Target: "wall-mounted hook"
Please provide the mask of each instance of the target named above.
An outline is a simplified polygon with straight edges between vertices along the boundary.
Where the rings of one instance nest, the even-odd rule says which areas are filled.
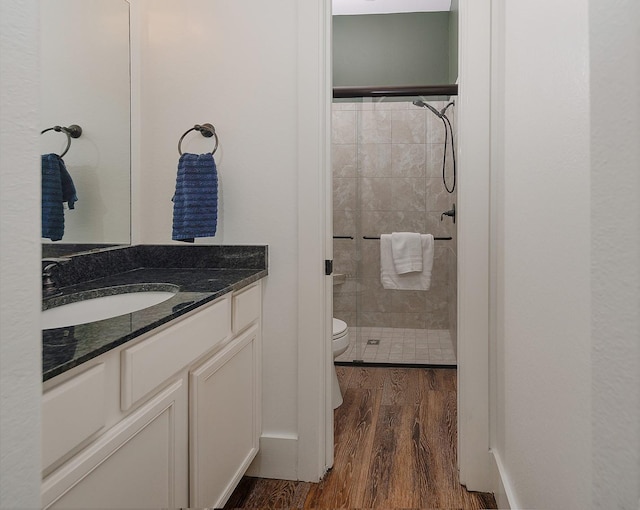
[[[441,214],[441,221],[443,221],[445,215],[446,216],[452,217],[454,225],[456,222],[456,213],[455,202],[452,206],[452,209],[446,211]]]

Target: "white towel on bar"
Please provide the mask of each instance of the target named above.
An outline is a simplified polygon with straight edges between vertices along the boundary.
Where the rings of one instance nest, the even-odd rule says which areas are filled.
[[[411,232],[392,232],[392,256],[396,274],[402,274],[414,272],[421,272],[423,269],[422,244],[420,234]]]
[[[398,274],[395,269],[392,253],[392,234],[383,234],[380,241],[381,269],[381,283],[385,289],[404,290],[427,290],[430,288],[434,254],[434,237],[430,234],[420,234],[422,250],[422,271],[403,274]]]

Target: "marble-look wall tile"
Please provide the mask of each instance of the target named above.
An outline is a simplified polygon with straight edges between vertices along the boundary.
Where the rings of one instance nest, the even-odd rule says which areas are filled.
[[[426,178],[426,211],[431,212],[443,212],[450,209],[453,203],[451,196],[444,188],[441,178]]]
[[[340,209],[334,209],[333,214],[333,234],[336,236],[357,236],[357,230],[356,223],[357,217],[357,211],[352,209],[348,210]],[[353,244],[353,239],[349,241]]]
[[[426,144],[427,148],[426,150],[427,154],[426,165],[426,176],[432,178],[442,178],[442,171],[444,147],[443,143],[438,144]]]
[[[387,290],[383,288],[379,278],[361,278],[360,280],[362,285],[361,292],[358,297],[358,302],[359,310],[366,312],[392,312],[392,295]]]
[[[390,327],[392,320],[392,313],[375,312],[359,311],[357,315],[356,321],[356,325],[362,327]]]
[[[335,239],[333,242],[333,271],[337,274],[344,274],[348,277],[355,277],[357,273],[356,245],[353,240],[349,240]]]
[[[445,125],[442,120],[434,114],[428,110],[429,116],[428,114],[426,123],[427,135],[427,143],[437,144],[444,143],[445,137]]]
[[[406,328],[430,328],[455,330],[456,297],[451,288],[455,275],[455,226],[450,217],[440,221],[441,213],[451,208],[457,194],[448,194],[442,183],[442,160],[444,136],[442,121],[426,109],[417,109],[409,102],[381,101],[374,99],[334,106],[334,132],[343,137],[333,140],[334,212],[334,234],[339,235],[354,235],[355,240],[334,240],[334,271],[359,277],[358,281],[349,277],[349,285],[334,286],[334,316],[344,319],[349,325]],[[431,287],[428,291],[395,291],[383,289],[380,283],[380,241],[364,240],[361,236],[376,236],[394,231],[429,232],[439,237],[454,236],[454,241],[437,241]],[[447,176],[452,177],[453,160],[449,143],[447,158]],[[437,109],[443,108],[447,102],[431,102]],[[355,118],[355,132],[350,129]],[[451,108],[447,113],[451,118],[453,113]]]
[[[395,207],[392,193],[389,192],[392,184],[395,180],[388,178],[373,178],[365,177],[360,180],[360,207],[361,211],[384,211],[391,210]]]
[[[391,193],[392,203],[389,209],[394,209],[402,211],[425,211],[425,198],[426,190],[424,178],[396,178],[391,180]]]
[[[357,175],[357,144],[332,144],[332,173],[334,177],[350,177],[355,178]]]
[[[426,224],[424,212],[406,211],[363,211],[361,216],[362,220],[362,235],[369,236],[379,236],[384,233],[391,233],[395,231],[416,232],[424,232]]]
[[[356,110],[360,109],[360,107],[359,103],[354,102],[350,101],[341,101],[337,102],[332,102],[332,109],[333,111]]]
[[[391,294],[392,302],[392,306],[391,311],[397,313],[421,313],[426,309],[427,297],[428,291],[412,291],[388,290],[387,292]]]
[[[352,144],[356,143],[357,112],[352,110],[337,110],[332,112],[332,143],[337,144]]]
[[[392,176],[392,160],[391,156],[392,146],[389,144],[358,144],[357,155],[358,174],[362,177],[388,177]]]
[[[355,178],[333,178],[333,201],[335,210],[355,210],[357,206],[356,197],[356,193],[357,183]]]
[[[426,144],[398,144],[394,143],[391,147],[391,175],[398,178],[419,177],[425,177],[427,169],[426,165],[427,155]]]
[[[425,112],[421,109],[413,110],[394,110],[392,113],[392,143],[422,144],[426,143],[426,133]]]
[[[396,328],[408,328],[423,329],[427,327],[426,324],[425,315],[422,311],[418,313],[391,313],[391,327]]]
[[[406,109],[406,103],[393,101],[388,98],[376,97],[372,98],[363,98],[363,102],[361,104],[362,110],[387,110]]]
[[[368,111],[359,111],[358,120],[358,142],[366,144],[371,143],[391,143],[392,131],[392,112],[389,110],[374,110]]]
[[[356,324],[356,312],[347,312],[336,310],[334,306],[333,317],[341,320],[345,322],[349,326]],[[353,339],[351,339],[351,343],[353,344]]]
[[[356,312],[356,294],[357,282],[355,278],[347,278],[345,282],[341,284],[337,284],[333,286],[333,293],[334,311],[336,310],[342,312]]]
[[[360,276],[365,277],[380,278],[380,240],[361,240],[361,263]]]

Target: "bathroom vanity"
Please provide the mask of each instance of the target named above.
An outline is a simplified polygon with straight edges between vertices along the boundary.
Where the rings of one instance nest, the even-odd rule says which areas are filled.
[[[44,352],[42,508],[137,508],[222,507],[257,453],[261,427],[261,331],[262,279],[267,275],[266,247],[129,247],[130,253],[95,254],[100,262],[122,256],[136,261],[115,263],[139,267],[63,287],[63,298],[83,291],[160,281],[179,287],[175,296],[161,303],[136,312],[95,322],[43,332]],[[64,283],[88,261],[71,260],[77,267],[63,265],[57,277]],[[240,248],[256,248],[248,261],[241,256]]]

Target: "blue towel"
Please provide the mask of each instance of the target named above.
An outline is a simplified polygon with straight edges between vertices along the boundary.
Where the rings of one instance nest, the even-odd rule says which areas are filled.
[[[67,202],[69,209],[74,209],[74,204],[78,200],[75,187],[62,159],[56,154],[43,154],[41,159],[42,179],[42,237],[56,241],[62,239],[64,232],[64,219],[63,202]]]
[[[200,155],[185,153],[180,157],[176,182],[176,191],[172,199],[174,203],[173,214],[173,226],[172,239],[188,242],[192,242],[195,237],[210,237],[215,236],[217,225],[218,183],[217,170],[213,155],[209,153]]]

